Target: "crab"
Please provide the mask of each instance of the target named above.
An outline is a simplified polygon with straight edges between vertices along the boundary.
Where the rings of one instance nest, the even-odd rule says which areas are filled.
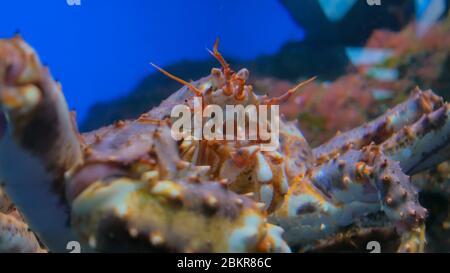
[[[30,230],[28,226],[24,221],[19,211],[14,206],[0,185],[0,252],[25,252],[44,253],[48,251],[44,248],[43,248],[36,236]]]
[[[249,72],[245,67],[236,73],[219,53],[217,40],[210,54],[220,62],[221,68],[213,68],[208,76],[193,82],[187,82],[156,66],[161,72],[184,85],[159,105],[134,120],[117,121],[113,124],[88,133],[80,133],[77,128],[75,115],[69,111],[59,82],[53,80],[48,68],[42,65],[36,53],[21,37],[0,40],[0,104],[7,124],[0,141],[0,178],[7,192],[45,248],[52,252],[65,252],[68,242],[79,241],[82,251],[109,252],[145,251],[184,252],[285,252],[365,249],[367,241],[380,240],[383,251],[419,252],[424,250],[426,209],[418,202],[418,188],[412,184],[410,176],[439,164],[450,158],[450,106],[431,91],[415,90],[408,99],[369,123],[338,135],[312,150],[296,122],[281,118],[279,125],[279,145],[273,150],[262,150],[265,140],[197,140],[186,136],[179,140],[172,138],[171,129],[176,119],[170,115],[174,105],[185,105],[194,109],[196,99],[201,98],[204,105],[238,105],[247,106],[276,105],[292,98],[299,89],[314,78],[301,83],[281,96],[272,98],[257,94],[248,82]],[[21,246],[29,252],[32,241],[21,232]],[[0,227],[6,224],[0,217]]]

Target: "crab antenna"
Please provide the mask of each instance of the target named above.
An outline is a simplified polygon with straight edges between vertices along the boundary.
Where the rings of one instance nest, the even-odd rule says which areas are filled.
[[[221,41],[217,37],[213,47],[213,51],[212,51],[208,49],[208,51],[213,57],[217,59],[226,72],[229,72],[229,65],[225,60],[222,55],[218,50],[219,42]]]
[[[265,104],[274,104],[283,102],[290,98],[296,91],[308,84],[317,79],[317,76],[315,76],[305,81],[299,83],[299,84],[292,88],[282,95],[278,97],[271,98],[266,100]]]
[[[202,96],[202,91],[200,90],[190,83],[185,81],[182,79],[174,75],[159,67],[153,63],[149,63],[165,75],[174,80],[186,86],[197,96]]]
[[[231,81],[231,72],[229,64],[227,63],[221,54],[218,50],[219,42],[219,38],[216,38],[216,40],[213,47],[213,51],[207,49],[210,54],[220,63],[223,69],[226,82],[225,94],[230,96],[233,92],[231,86],[230,79]]]

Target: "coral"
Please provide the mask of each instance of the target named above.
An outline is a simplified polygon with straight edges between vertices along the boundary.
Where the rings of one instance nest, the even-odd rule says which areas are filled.
[[[449,96],[448,92],[450,85],[448,81],[448,70],[450,62],[450,54],[449,49],[450,43],[450,39],[448,34],[450,30],[450,20],[448,19],[434,25],[421,37],[416,34],[416,25],[412,22],[400,32],[395,32],[384,30],[376,30],[366,43],[366,47],[370,49],[386,49],[392,51],[392,55],[379,65],[359,66],[359,72],[365,74],[372,68],[393,69],[399,71],[398,80],[391,82],[385,82],[374,79],[372,84],[381,88],[393,90],[400,93],[404,93],[419,85],[431,88],[448,100]]]
[[[387,108],[392,107],[407,97],[410,92],[418,86],[422,86],[432,89],[446,99],[450,98],[448,92],[450,88],[448,81],[450,40],[448,35],[449,23],[448,19],[434,25],[429,30],[423,37],[418,37],[415,32],[415,25],[411,22],[403,31],[396,32],[385,30],[375,30],[364,46],[369,49],[375,49],[392,50],[392,55],[379,64],[361,65],[357,67],[351,67],[349,72],[330,82],[312,84],[304,88],[301,93],[295,99],[287,101],[281,105],[281,112],[290,118],[298,118],[301,123],[305,136],[309,139],[312,146],[317,146],[341,131],[347,131],[385,112]],[[275,78],[259,77],[254,81],[257,89],[271,96],[277,96],[294,85],[288,81]],[[372,74],[374,69],[386,69],[398,71],[398,78],[392,81],[378,78]],[[380,89],[383,94],[379,95]]]
[[[340,78],[336,81],[329,83],[312,83],[304,88],[298,96],[291,100],[285,102],[280,105],[280,111],[289,119],[298,119],[301,124],[302,129],[307,139],[310,139],[311,146],[317,146],[333,136],[336,132],[349,130],[366,122],[371,117],[375,117],[378,113],[377,104],[370,92],[366,92],[367,86],[362,76],[355,74],[350,74]],[[287,89],[293,87],[288,81],[284,81],[267,78],[265,79],[256,80],[255,85],[261,92],[266,93],[271,96],[277,96],[283,93]]]
[[[417,189],[411,182],[409,175],[428,169],[448,159],[450,120],[449,106],[430,91],[417,90],[405,101],[378,118],[352,130],[342,133],[312,150],[296,122],[281,119],[279,127],[280,143],[274,150],[261,149],[266,142],[260,135],[254,140],[197,140],[185,135],[178,141],[171,137],[171,127],[175,121],[169,114],[175,105],[184,105],[195,111],[198,98],[206,105],[270,106],[294,98],[295,93],[314,79],[299,84],[277,97],[257,95],[248,81],[249,71],[245,68],[235,72],[218,51],[218,41],[211,52],[222,68],[213,68],[208,76],[194,82],[187,82],[157,67],[164,74],[185,85],[159,105],[134,120],[118,121],[113,124],[85,134],[80,134],[65,101],[59,84],[52,79],[48,69],[41,65],[36,54],[20,37],[0,41],[0,101],[8,122],[8,128],[0,143],[0,170],[7,191],[44,244],[52,251],[63,251],[67,242],[76,239],[82,243],[82,249],[98,251],[239,252],[270,252],[315,251],[355,241],[387,234],[385,240],[397,251],[413,252],[423,250],[425,242],[423,235],[428,212],[419,202]],[[246,113],[247,123],[252,120],[252,114]],[[430,146],[434,153],[424,153]],[[233,136],[242,129],[236,124],[237,129]],[[257,123],[258,127],[268,125]]]

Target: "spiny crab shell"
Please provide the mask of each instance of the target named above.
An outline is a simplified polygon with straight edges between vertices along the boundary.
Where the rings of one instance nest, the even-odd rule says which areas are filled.
[[[210,75],[190,84],[160,69],[163,73],[185,85],[155,108],[134,120],[120,121],[92,132],[79,134],[73,114],[69,113],[60,85],[53,80],[47,68],[42,66],[35,52],[19,37],[0,41],[0,103],[8,126],[0,139],[0,175],[8,193],[44,245],[51,251],[64,251],[68,241],[79,240],[85,250],[94,251],[241,252],[280,252],[320,250],[357,237],[365,244],[370,237],[394,241],[389,251],[423,251],[426,210],[418,203],[418,193],[409,176],[433,166],[449,158],[450,107],[430,91],[415,90],[409,98],[374,121],[337,136],[315,149],[311,149],[296,123],[280,120],[280,144],[274,152],[259,149],[262,140],[213,141],[185,139],[177,142],[172,138],[170,128],[174,121],[169,115],[175,105],[193,106],[194,97],[202,97],[204,104],[233,105],[274,105],[290,98],[303,83],[277,99],[257,95],[247,81],[249,73],[246,68],[234,73],[218,51],[216,43],[211,54],[222,64],[222,69],[212,69]],[[25,249],[33,240],[23,239],[20,245]],[[5,223],[0,220],[0,230]]]

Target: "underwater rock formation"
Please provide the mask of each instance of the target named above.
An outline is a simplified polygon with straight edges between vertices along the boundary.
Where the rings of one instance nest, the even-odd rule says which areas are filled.
[[[222,69],[213,68],[208,76],[191,83],[182,80],[161,69],[164,74],[185,85],[158,106],[132,120],[120,121],[85,134],[79,134],[74,118],[69,112],[59,84],[53,80],[47,67],[42,66],[35,52],[19,37],[0,41],[0,102],[9,125],[0,142],[0,174],[8,193],[39,238],[52,251],[64,251],[67,242],[76,239],[82,243],[82,250],[97,251],[238,252],[272,252],[313,251],[345,245],[350,240],[365,242],[365,238],[380,238],[385,251],[415,252],[424,250],[424,234],[427,211],[419,202],[418,190],[409,176],[447,160],[450,155],[450,106],[430,91],[415,90],[406,100],[372,121],[338,135],[312,150],[296,122],[282,119],[279,126],[280,143],[275,150],[263,150],[264,139],[223,141],[219,140],[194,140],[186,136],[176,142],[170,135],[174,120],[170,115],[173,106],[183,105],[193,108],[200,97],[205,104],[253,106],[277,105],[294,97],[294,93],[306,83],[301,83],[278,97],[259,96],[248,83],[249,71],[245,69],[234,72],[218,51],[218,41],[210,54],[221,63]],[[423,152],[430,148],[434,153]]]
[[[382,2],[380,6],[374,6],[368,5],[367,1],[354,1],[350,0],[338,1],[322,1],[326,5],[331,6],[336,5],[333,10],[335,12],[341,9],[345,9],[345,5],[350,5],[346,14],[338,17],[329,16],[322,7],[321,1],[315,0],[305,0],[301,1],[291,0],[280,0],[280,3],[287,9],[291,16],[298,25],[304,28],[309,42],[317,44],[327,44],[331,46],[342,45],[363,45],[374,29],[390,29],[396,31],[401,30],[412,18],[414,14],[414,1],[405,0],[389,1]]]
[[[448,72],[450,68],[450,45],[449,32],[450,21],[447,20],[435,25],[421,39],[416,36],[414,24],[410,24],[400,32],[395,32],[384,30],[376,30],[366,43],[366,48],[376,50],[380,49],[392,51],[392,55],[387,58],[381,63],[362,65],[355,67],[353,72],[347,73],[330,82],[319,82],[308,85],[295,99],[287,101],[281,105],[281,112],[289,118],[298,118],[301,123],[305,136],[311,140],[311,145],[316,146],[340,131],[346,131],[367,121],[381,114],[388,108],[393,106],[407,97],[412,90],[419,86],[431,89],[448,101],[450,86]],[[264,93],[274,96],[280,95],[287,89],[293,86],[291,82],[271,77],[262,77],[255,79],[255,86]],[[387,79],[377,76],[375,71],[397,71],[396,79]]]

